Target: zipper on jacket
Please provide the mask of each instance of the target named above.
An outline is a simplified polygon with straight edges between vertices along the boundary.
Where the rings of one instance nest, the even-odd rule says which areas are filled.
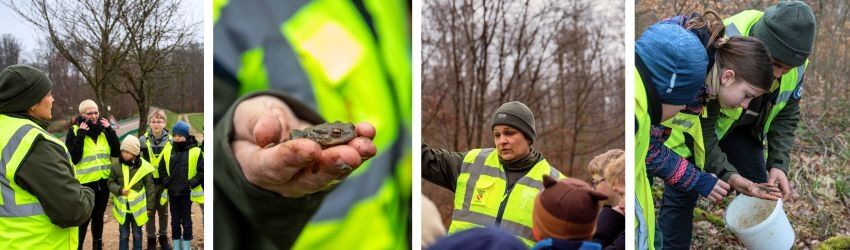
[[[503,199],[500,204],[495,223],[496,227],[499,227],[502,220],[502,219],[506,205],[510,195],[513,186],[507,186],[509,185],[506,181],[506,191],[504,195]]]

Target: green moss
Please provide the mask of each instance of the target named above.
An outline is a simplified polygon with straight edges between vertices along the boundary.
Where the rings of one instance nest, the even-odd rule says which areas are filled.
[[[818,250],[841,249],[850,249],[850,236],[835,236],[828,239],[821,244],[817,247]]]

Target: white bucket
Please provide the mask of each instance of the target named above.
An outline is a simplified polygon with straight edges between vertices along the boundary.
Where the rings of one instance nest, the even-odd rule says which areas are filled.
[[[765,200],[747,196],[742,194],[735,197],[726,209],[725,218],[727,228],[733,231],[737,238],[749,249],[790,249],[794,242],[795,234],[783,208],[783,204],[781,200],[775,201]]]

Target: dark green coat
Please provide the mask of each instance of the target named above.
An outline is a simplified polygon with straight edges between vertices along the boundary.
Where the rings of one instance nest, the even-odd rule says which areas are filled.
[[[40,137],[35,140],[30,152],[22,162],[21,166],[15,174],[15,181],[23,189],[37,197],[46,214],[54,225],[64,228],[78,226],[90,218],[94,201],[94,193],[90,188],[82,186],[74,176],[74,167],[68,158],[68,154],[62,146]],[[29,119],[39,125],[44,129],[47,129],[47,123],[25,115],[15,114],[5,114],[14,117]]]

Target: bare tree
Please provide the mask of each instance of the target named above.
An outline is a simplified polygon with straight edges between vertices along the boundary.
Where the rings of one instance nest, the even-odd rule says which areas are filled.
[[[0,40],[0,70],[4,69],[9,66],[19,63],[20,60],[21,48],[22,47],[20,41],[11,34],[4,34]]]
[[[587,0],[559,1],[555,0],[495,1],[471,0],[456,1],[444,0],[430,0],[423,3],[422,52],[422,139],[432,147],[464,152],[470,149],[493,146],[490,117],[500,104],[510,101],[520,101],[528,105],[535,114],[538,138],[531,146],[541,152],[550,164],[570,177],[589,178],[583,168],[592,157],[609,149],[624,147],[624,75],[622,18],[623,4],[612,1],[603,5]],[[423,193],[435,202],[443,215],[444,223],[448,223],[452,209],[451,193],[427,182],[423,182]]]
[[[38,29],[47,33],[53,45],[61,55],[74,65],[94,91],[96,100],[100,106],[105,106],[104,96],[109,85],[115,78],[121,60],[126,56],[129,43],[129,34],[121,26],[120,17],[126,15],[130,4],[135,1],[117,0],[91,0],[69,1],[43,0],[29,0],[23,1],[7,0],[5,4]]]
[[[622,30],[609,28],[623,22],[619,15],[623,5],[614,5],[609,10],[594,8],[590,1],[438,1],[425,2],[423,13],[423,137],[432,146],[458,151],[479,147],[492,147],[489,123],[490,116],[501,103],[517,100],[525,103],[536,113],[538,138],[533,146],[544,154],[548,160],[564,173],[583,176],[583,166],[592,156],[608,149],[623,147],[623,99],[624,85]]]
[[[120,67],[120,72],[126,81],[119,81],[111,85],[116,91],[129,95],[136,103],[140,116],[140,127],[138,133],[143,135],[147,122],[147,115],[153,94],[162,94],[162,87],[163,78],[170,77],[178,74],[157,74],[157,72],[180,72],[183,65],[168,64],[168,58],[175,50],[180,48],[187,43],[192,32],[199,23],[187,24],[180,19],[179,2],[174,0],[146,0],[142,1],[132,1],[127,7],[127,11],[118,17],[119,22],[125,28],[128,39],[127,53]]]

